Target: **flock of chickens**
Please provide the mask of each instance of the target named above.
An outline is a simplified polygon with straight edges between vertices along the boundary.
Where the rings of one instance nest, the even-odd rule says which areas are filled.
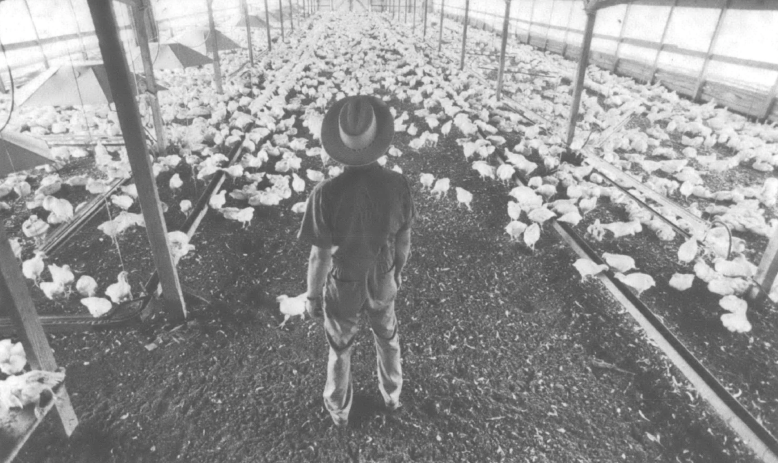
[[[209,70],[163,71],[159,77],[170,90],[160,94],[163,116],[177,153],[158,156],[153,163],[154,176],[172,171],[166,186],[179,198],[178,211],[189,214],[193,198],[178,197],[185,182],[179,173],[188,168],[195,180],[206,181],[220,170],[240,188],[218,191],[208,205],[226,219],[249,226],[257,206],[277,206],[296,195],[291,211],[304,212],[304,195],[309,186],[341,172],[317,142],[325,109],[334,101],[350,94],[375,94],[392,103],[394,99],[412,103],[418,109],[393,112],[395,131],[412,137],[407,148],[417,152],[436,145],[441,137],[456,135],[463,154],[479,177],[509,183],[518,172],[528,183],[510,190],[505,231],[512,240],[520,240],[533,249],[549,219],[576,225],[605,198],[625,209],[631,221],[602,224],[598,219],[587,227],[588,235],[597,240],[634,235],[648,228],[663,242],[677,239],[675,231],[613,186],[608,186],[593,168],[558,162],[566,148],[557,130],[570,105],[569,89],[557,80],[567,63],[524,46],[509,46],[514,69],[527,71],[506,76],[506,91],[549,121],[547,127],[522,125],[518,115],[501,112],[493,91],[445,56],[424,50],[400,25],[389,26],[381,16],[322,17],[303,36],[293,35],[246,76],[227,81],[224,96],[213,91]],[[590,68],[588,85],[601,95],[584,96],[578,133],[598,132],[621,122],[625,114],[637,113],[651,121],[651,128],[619,130],[605,141],[589,135],[601,145],[602,157],[668,197],[693,198],[689,210],[713,217],[739,232],[771,237],[778,220],[767,220],[778,199],[778,179],[768,176],[762,185],[739,185],[727,191],[713,191],[705,186],[706,175],[744,165],[765,173],[778,166],[778,128],[752,123],[712,104],[694,105],[659,86],[647,87]],[[70,221],[84,203],[75,206],[57,194],[64,184],[83,188],[92,195],[104,193],[113,180],[131,177],[126,151],[111,152],[99,143],[94,150],[95,176],[79,175],[65,179],[44,170],[10,175],[0,183],[0,209],[12,209],[18,202],[31,212],[21,229],[27,240],[17,237],[10,242],[25,274],[49,299],[63,301],[76,294],[94,317],[103,316],[116,304],[133,298],[126,270],[102,291],[90,275],[75,276],[69,265],[46,264],[43,252],[22,261],[23,250],[39,243],[50,227]],[[746,241],[735,239],[735,258],[727,260],[728,239],[724,230],[715,228],[703,236],[693,236],[678,248],[678,259],[692,271],[673,275],[668,284],[680,292],[690,288],[696,277],[721,298],[722,322],[732,332],[747,332],[752,328],[746,317],[747,303],[741,298],[757,268],[745,259]],[[89,132],[111,135],[119,134],[114,115],[103,108],[22,110],[12,122],[11,129],[27,125],[33,134]],[[574,264],[584,279],[610,268],[622,282],[640,293],[656,285],[651,275],[639,272],[632,256],[605,253],[603,266],[582,258]],[[143,225],[142,214],[129,212],[138,198],[135,186],[129,183],[109,198],[120,212],[97,228],[113,240],[130,227]],[[421,186],[443,201],[453,186],[457,202],[470,209],[474,194],[432,173],[420,173]],[[493,36],[473,30],[469,44],[475,65],[496,62]],[[6,374],[17,374],[26,362],[18,346],[0,340],[0,369]],[[185,232],[168,233],[172,253],[176,261],[194,249]],[[90,155],[83,148],[54,148],[53,154],[60,164]],[[240,144],[245,154],[234,165],[220,150]],[[322,159],[322,169],[301,171],[302,156]],[[384,165],[403,156],[403,150],[393,146],[378,162]],[[224,69],[238,66],[244,54],[227,54]],[[501,133],[520,133],[523,140],[511,147]],[[296,298],[288,299],[289,315],[300,315]],[[726,146],[735,155],[723,157],[711,148]],[[48,213],[44,221],[35,212],[39,208]],[[395,161],[391,168],[402,173]],[[771,296],[778,299],[778,287]]]
[[[583,144],[599,145],[598,154],[656,192],[684,205],[689,211],[711,223],[723,223],[732,231],[770,238],[778,229],[775,207],[778,197],[778,180],[773,173],[778,163],[778,128],[774,125],[753,123],[716,105],[714,100],[702,106],[680,98],[660,85],[648,86],[590,66],[587,72],[586,87],[574,147],[580,148]],[[507,53],[511,71],[505,75],[505,93],[547,120],[546,124],[515,127],[525,135],[521,143],[504,155],[529,181],[530,188],[515,189],[510,194],[520,193],[519,205],[509,204],[508,214],[515,221],[520,211],[546,204],[559,220],[575,224],[603,198],[624,209],[630,221],[603,224],[596,220],[585,227],[589,236],[598,241],[612,233],[613,238],[641,233],[645,227],[663,242],[677,239],[675,230],[615,187],[607,186],[600,175],[589,166],[556,165],[556,159],[564,147],[559,136],[571,103],[571,88],[560,81],[574,74],[574,63],[520,44],[508,44]],[[678,251],[678,262],[689,267],[690,273],[674,273],[668,285],[680,292],[690,288],[695,278],[701,280],[712,293],[722,296],[721,307],[728,311],[721,316],[724,327],[735,332],[747,332],[752,328],[746,317],[747,303],[739,297],[751,286],[757,268],[745,258],[749,253],[746,240],[733,236],[731,243],[726,228],[716,226],[683,242]],[[612,262],[615,257],[605,254],[606,267],[590,261],[578,261],[576,267],[584,278],[609,267],[626,284],[640,293],[656,285],[652,276],[639,272],[625,273],[635,267]],[[496,67],[500,44],[491,33],[475,30],[468,37],[468,64],[475,68]],[[693,227],[669,210],[655,205],[658,211],[677,225],[691,232]],[[602,139],[600,132],[623,123],[633,115],[645,130],[630,124]],[[526,223],[511,224],[505,230],[514,238],[529,228]],[[528,148],[540,155],[542,163],[525,164],[526,158],[516,158],[515,153],[530,157]],[[460,43],[461,37],[456,30],[446,29],[450,42]],[[644,202],[652,202],[634,189],[629,192]],[[553,175],[533,176],[533,172],[547,171],[557,169]],[[555,199],[560,185],[566,192],[565,199]],[[774,285],[769,296],[778,301],[778,285]],[[721,184],[732,185],[728,190],[717,189]],[[544,212],[534,216],[541,219],[549,215]],[[627,263],[630,256],[620,256]]]

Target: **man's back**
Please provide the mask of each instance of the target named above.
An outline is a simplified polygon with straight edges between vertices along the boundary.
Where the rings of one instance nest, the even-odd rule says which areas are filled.
[[[334,246],[338,248],[333,257],[334,276],[344,280],[353,280],[365,275],[374,265],[378,273],[388,272],[393,266],[395,237],[397,233],[410,227],[414,212],[408,180],[401,174],[385,169],[375,163],[364,167],[349,167],[339,176],[321,183],[312,191],[303,225],[299,237],[322,247]]]

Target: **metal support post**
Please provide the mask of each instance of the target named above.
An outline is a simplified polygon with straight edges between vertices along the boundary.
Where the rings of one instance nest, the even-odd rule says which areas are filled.
[[[213,38],[214,42],[213,51],[213,69],[215,86],[218,94],[223,94],[223,89],[220,65],[218,42],[218,37],[216,31],[212,8],[212,4],[213,0],[206,0],[208,14],[210,34]]]
[[[45,68],[48,69],[50,66],[42,44],[41,45],[39,34],[29,7],[28,1],[24,0],[23,2],[28,13],[37,44],[40,50],[42,55]]]
[[[568,146],[572,143],[574,137],[576,124],[582,95],[584,88],[584,84],[593,34],[596,18],[596,11],[586,11],[587,19],[581,49],[581,55],[579,59],[576,76],[573,98],[568,126],[566,142]]]
[[[725,3],[721,11],[716,24],[712,38],[701,69],[696,81],[695,88],[692,94],[692,100],[696,102],[700,99],[705,81],[705,75],[713,52],[720,36],[721,27],[729,7],[731,0],[725,0]]]
[[[282,0],[279,0],[279,15],[280,19],[281,35],[281,42],[285,41],[284,40],[284,26],[283,11],[283,7]]]
[[[508,33],[510,17],[510,12],[511,0],[506,0],[506,8],[503,23],[501,43],[500,62],[498,76],[496,95],[498,102],[501,98],[503,86],[505,59],[507,44]]]
[[[250,21],[248,5],[246,0],[241,0],[242,8],[244,17],[247,36],[247,45],[250,65],[253,67],[254,65],[254,58],[253,53],[252,38]],[[216,38],[216,36],[213,37]]]
[[[157,155],[166,155],[167,144],[164,123],[161,113],[157,96],[157,87],[153,67],[153,63],[149,45],[148,32],[146,28],[146,21],[144,20],[145,12],[149,5],[148,0],[139,0],[129,5],[134,19],[136,40],[139,48],[144,71],[147,90],[145,96],[147,103],[151,110],[157,141]]]
[[[266,23],[267,40],[268,46],[268,51],[272,51],[272,44],[270,28],[270,20],[269,15],[268,0],[264,0],[265,9]]]
[[[460,70],[464,69],[464,66],[466,51],[467,34],[469,19],[469,10],[470,0],[466,0],[465,7],[465,13],[463,31],[462,45],[460,63]]]
[[[653,84],[658,68],[658,62],[661,54],[665,45],[665,39],[668,32],[672,17],[679,0],[675,0],[669,12],[663,31],[660,41],[659,47],[653,63],[652,70],[649,78],[647,83],[650,85]]]
[[[439,43],[438,52],[440,52],[442,48],[442,38],[444,22],[444,20],[445,0],[441,0],[440,24],[439,35]]]
[[[130,74],[120,39],[113,9],[113,3],[103,0],[87,0],[89,6],[117,113],[137,190],[155,266],[159,275],[168,314],[170,320],[180,320],[186,318],[186,308],[176,268],[168,243],[167,228],[161,207],[156,183],[152,170],[151,160],[146,146],[137,103],[131,90]]]

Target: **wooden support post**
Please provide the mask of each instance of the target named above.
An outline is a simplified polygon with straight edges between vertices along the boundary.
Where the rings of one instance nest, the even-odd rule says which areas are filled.
[[[279,0],[279,15],[280,19],[281,35],[281,42],[285,41],[284,40],[284,28],[283,9],[282,0]]]
[[[527,44],[531,43],[531,38],[532,28],[534,20],[535,0],[532,0],[531,8],[529,25],[528,27],[528,31]]]
[[[505,59],[507,44],[508,32],[510,17],[511,0],[506,0],[505,2],[506,6],[503,24],[501,44],[500,61],[498,76],[496,95],[497,100],[500,101],[503,87]]]
[[[168,314],[170,320],[180,320],[186,318],[186,308],[176,268],[168,245],[167,228],[161,207],[156,183],[152,170],[151,162],[146,146],[137,105],[132,93],[130,83],[130,74],[119,36],[112,3],[104,0],[87,0],[93,21],[108,79],[134,178],[156,269],[159,275]]]
[[[423,26],[423,40],[426,41],[427,20],[428,10],[428,0],[424,0],[424,5]]]
[[[444,20],[445,0],[441,0],[440,24],[439,33],[439,41],[438,52],[440,52],[442,48],[442,38],[444,22]]]
[[[222,78],[221,74],[218,44],[218,37],[216,31],[213,15],[212,4],[213,0],[206,0],[208,14],[210,35],[214,38],[213,57],[213,64],[212,62],[216,90],[218,94],[223,94]]]
[[[241,4],[244,17],[247,36],[247,45],[250,65],[253,67],[254,65],[254,58],[253,53],[252,38],[250,21],[248,5],[246,0],[241,0]]]
[[[272,44],[270,28],[269,10],[268,5],[268,0],[264,0],[265,9],[266,23],[267,40],[268,46],[268,51],[272,51]]]
[[[2,77],[0,77],[0,94],[4,94],[8,92],[7,91],[3,82]]]
[[[775,233],[771,238],[763,254],[754,279],[759,288],[754,287],[748,292],[748,297],[755,302],[760,304],[764,302],[772,287],[778,274],[778,233]]]
[[[762,120],[763,118],[765,122],[767,122],[771,113],[775,103],[776,97],[778,97],[778,77],[775,83],[768,95],[763,112]]]
[[[46,55],[43,47],[40,41],[39,33],[38,32],[29,7],[28,0],[24,0],[24,4],[28,14],[36,40],[38,46],[42,55],[45,68],[48,69],[50,66]]]
[[[696,102],[700,99],[705,81],[705,76],[711,57],[719,38],[720,34],[721,26],[723,22],[730,4],[732,0],[725,0],[725,3],[719,15],[709,47],[707,52],[701,69],[696,81],[695,88],[692,94],[692,100]]]
[[[613,65],[611,71],[616,72],[618,66],[619,58],[619,54],[620,48],[624,38],[624,33],[628,19],[629,14],[631,6],[631,3],[627,3],[618,38],[617,46],[615,52],[615,57]]]
[[[292,4],[292,0],[289,0],[289,8],[290,28],[290,33],[294,33],[294,17]]]
[[[574,2],[570,2],[570,6],[567,24],[565,30],[564,41],[562,50],[561,54],[563,58],[566,57],[566,53],[568,46],[568,39],[574,7],[577,4]]]
[[[143,65],[147,90],[144,96],[151,111],[154,124],[157,141],[157,156],[167,155],[166,150],[167,146],[165,129],[157,95],[157,87],[153,67],[153,63],[149,45],[148,33],[144,19],[145,11],[149,6],[148,0],[138,0],[129,5],[131,10],[135,25],[135,33]]]
[[[53,354],[40,322],[25,280],[7,237],[4,225],[0,221],[0,306],[6,309],[20,337],[29,363],[34,370],[56,371],[57,367]],[[57,395],[61,399],[54,402],[63,429],[66,435],[70,436],[78,425],[78,420],[63,383]]]
[[[543,51],[545,52],[547,47],[548,39],[551,27],[551,22],[554,16],[553,13],[554,13],[554,9],[556,2],[556,0],[552,0],[551,10],[546,31],[543,44]]]
[[[468,25],[469,19],[469,10],[470,0],[466,0],[465,7],[465,13],[463,29],[462,47],[461,51],[460,64],[460,70],[463,70],[464,66],[466,52],[467,34]]]
[[[70,8],[72,12],[76,27],[77,33],[81,47],[82,51],[82,56],[85,61],[88,57],[83,38],[82,31],[81,31],[77,16],[76,11],[73,4],[73,0],[68,0]]]
[[[573,98],[568,126],[566,142],[569,147],[572,142],[574,137],[576,124],[582,95],[584,88],[584,84],[593,34],[596,18],[596,11],[586,11],[587,19],[581,49],[581,55],[578,63]]]
[[[658,70],[658,64],[660,56],[665,46],[665,41],[674,12],[679,0],[674,0],[674,2],[670,9],[666,23],[664,27],[662,35],[660,39],[660,43],[655,57],[650,76],[647,83],[650,85],[653,84],[656,74]]]

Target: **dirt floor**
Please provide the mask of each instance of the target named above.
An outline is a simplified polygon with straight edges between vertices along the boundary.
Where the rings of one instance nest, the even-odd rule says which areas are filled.
[[[175,328],[161,322],[120,330],[50,337],[59,364],[67,368],[67,385],[81,424],[69,441],[57,432],[55,418],[47,419],[24,448],[17,462],[198,461],[542,461],[554,462],[661,461],[725,462],[753,460],[671,366],[642,338],[635,325],[595,283],[582,283],[571,264],[576,256],[550,232],[544,233],[534,252],[509,241],[503,230],[507,187],[476,178],[451,137],[431,153],[407,154],[396,160],[413,182],[419,218],[414,228],[413,253],[398,303],[405,376],[402,411],[393,415],[384,413],[376,382],[374,352],[367,327],[363,325],[354,354],[355,401],[348,430],[335,430],[321,402],[327,349],[320,322],[293,319],[281,330],[282,317],[268,296],[304,292],[307,251],[293,239],[301,217],[283,209],[260,207],[248,230],[210,213],[194,241],[198,252],[181,263],[182,283],[220,302],[191,306],[192,320]],[[473,212],[456,204],[452,194],[439,202],[422,190],[417,178],[422,171],[444,177],[474,193]],[[594,358],[619,366],[623,371],[592,367]]]
[[[274,207],[258,206],[247,230],[211,210],[192,241],[197,248],[178,265],[183,286],[212,302],[191,301],[189,322],[172,326],[159,319],[123,329],[49,337],[58,363],[67,369],[67,386],[81,424],[70,440],[59,435],[54,415],[48,418],[25,446],[17,462],[254,461],[355,461],[748,462],[755,460],[681,376],[645,338],[632,320],[595,281],[582,282],[572,265],[578,257],[546,227],[534,251],[511,241],[504,232],[509,186],[480,178],[463,156],[454,134],[416,154],[406,145],[412,137],[398,133],[394,144],[406,154],[388,161],[386,168],[399,165],[412,182],[418,215],[413,234],[413,252],[397,304],[405,374],[404,408],[397,414],[385,414],[377,387],[372,339],[364,322],[356,343],[353,366],[355,401],[348,430],[335,430],[322,404],[327,346],[320,322],[295,318],[284,326],[274,296],[304,292],[308,250],[294,240],[301,216],[289,211],[292,204],[304,200],[311,187]],[[777,402],[768,340],[774,315],[754,313],[755,337],[733,336],[720,325],[716,299],[697,287],[680,299],[664,283],[646,293],[643,300],[694,343],[692,348],[734,392],[742,388],[749,408],[770,424]],[[76,272],[90,271],[102,288],[115,279],[123,261],[135,289],[147,280],[153,267],[144,228],[132,228],[119,237],[118,246],[94,228],[108,216],[98,217],[52,260],[77,265]],[[665,279],[676,270],[675,245],[664,245],[651,236],[598,243],[598,250],[633,254],[642,270]],[[206,182],[192,182],[189,166],[177,167],[185,186],[175,195],[166,186],[174,171],[159,175],[160,198],[171,207],[166,215],[169,229],[177,229],[185,218],[176,205],[183,198],[194,200]],[[434,199],[418,182],[421,172],[451,179],[451,190],[443,201]],[[64,307],[49,301],[30,283],[40,313],[86,312],[76,304]],[[618,221],[620,212],[604,204],[576,228],[581,234],[598,213]],[[473,193],[472,211],[456,203],[454,188],[459,186]],[[322,169],[320,158],[303,157],[302,169]],[[21,223],[18,216],[0,215],[16,233]],[[240,188],[246,181],[227,180],[222,189]],[[401,111],[411,107],[395,100],[391,104]],[[226,206],[246,206],[228,197]]]

